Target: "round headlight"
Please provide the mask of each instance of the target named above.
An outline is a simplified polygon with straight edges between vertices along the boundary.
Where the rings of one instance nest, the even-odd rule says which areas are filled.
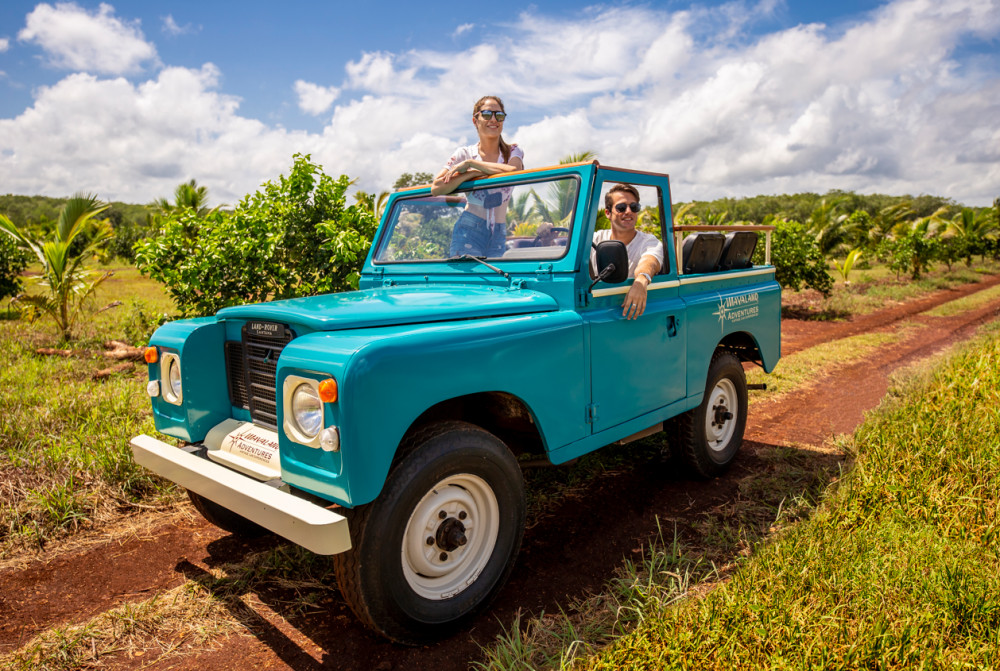
[[[300,431],[308,438],[316,436],[322,427],[323,421],[323,406],[317,391],[312,385],[303,383],[297,386],[292,394],[291,407],[295,422]]]
[[[174,398],[181,398],[181,378],[179,361],[175,358],[172,358],[169,363],[167,376],[169,387]]]

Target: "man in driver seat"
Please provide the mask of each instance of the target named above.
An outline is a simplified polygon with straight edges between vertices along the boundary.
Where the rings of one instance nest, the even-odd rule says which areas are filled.
[[[636,188],[629,184],[620,183],[611,188],[605,196],[605,212],[611,224],[611,229],[595,231],[593,238],[594,245],[607,240],[617,240],[624,244],[628,253],[629,267],[628,278],[636,278],[626,295],[623,305],[623,316],[630,320],[642,315],[646,307],[647,289],[653,275],[657,273],[663,265],[664,254],[662,244],[654,235],[637,230],[636,225],[640,209],[639,194]],[[591,258],[591,275],[597,277],[596,254],[592,249]]]

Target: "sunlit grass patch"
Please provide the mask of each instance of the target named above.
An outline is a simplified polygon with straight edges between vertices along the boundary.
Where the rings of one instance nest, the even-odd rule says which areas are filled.
[[[870,357],[877,349],[908,338],[918,326],[912,323],[906,323],[891,331],[865,333],[825,343],[782,357],[771,374],[767,374],[756,367],[747,371],[747,381],[751,384],[767,384],[767,391],[752,391],[750,395],[751,403],[760,400],[772,400],[781,395],[804,387],[815,382],[822,376],[828,374],[841,367],[847,366]]]
[[[995,286],[991,288],[977,292],[968,296],[943,304],[924,313],[929,316],[940,317],[947,317],[975,310],[985,306],[994,301],[1000,300],[1000,286]]]
[[[952,288],[982,281],[984,275],[1000,272],[1000,262],[990,259],[978,261],[968,268],[964,263],[955,265],[950,272],[942,266],[936,266],[932,272],[923,276],[920,280],[913,281],[906,277],[896,279],[895,274],[883,264],[875,263],[868,268],[856,271],[850,283],[837,280],[831,297],[819,300],[814,307],[816,318],[834,319],[852,315],[864,315],[884,308],[889,304],[906,302],[940,289]]]
[[[242,561],[205,570],[190,565],[189,582],[144,601],[119,606],[82,623],[48,629],[18,650],[0,658],[0,668],[24,670],[69,670],[102,664],[113,656],[140,657],[148,664],[220,644],[225,637],[262,619],[254,609],[264,592],[282,590],[284,600],[272,606],[287,619],[309,612],[320,612],[336,591],[330,558],[315,555],[297,546],[283,544],[271,549],[252,554]]]
[[[0,493],[0,558],[19,546],[39,546],[52,536],[78,529],[137,501],[158,495],[159,481],[134,463],[128,443],[132,435],[154,431],[149,402],[144,390],[144,367],[95,382],[93,373],[109,364],[97,354],[82,348],[75,357],[37,355],[35,333],[29,324],[11,321],[0,323],[0,402]]]
[[[146,601],[123,605],[103,613],[84,623],[52,628],[44,632],[15,652],[0,657],[0,667],[20,671],[67,671],[99,665],[112,656],[132,658],[141,656],[148,664],[182,649],[194,647],[201,651],[207,646],[220,645],[226,636],[238,629],[240,623],[231,616],[226,603],[208,596],[202,586],[196,583],[187,583]]]

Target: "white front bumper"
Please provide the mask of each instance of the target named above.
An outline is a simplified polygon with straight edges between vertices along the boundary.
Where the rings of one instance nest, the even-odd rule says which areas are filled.
[[[147,435],[138,435],[130,441],[136,462],[157,474],[230,510],[317,554],[331,555],[351,549],[347,518],[333,511],[202,458]]]

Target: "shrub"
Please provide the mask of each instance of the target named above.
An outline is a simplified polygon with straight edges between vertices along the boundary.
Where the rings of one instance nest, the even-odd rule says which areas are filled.
[[[22,284],[19,275],[27,266],[29,258],[17,245],[13,239],[5,235],[0,235],[0,300],[7,297],[16,295],[20,290]]]
[[[926,236],[921,230],[915,229],[906,234],[894,239],[885,240],[880,245],[878,251],[879,257],[888,263],[890,269],[894,271],[898,279],[901,274],[909,272],[912,280],[920,280],[921,273],[929,270],[931,261],[942,256],[940,249],[941,243],[939,239]]]
[[[783,288],[798,291],[803,287],[815,289],[825,296],[829,296],[833,288],[833,279],[827,271],[827,266],[823,256],[814,238],[807,233],[804,226],[798,222],[772,219],[765,222],[776,226],[776,230],[772,233],[771,260],[776,270],[776,280]],[[764,263],[764,244],[758,244],[754,257],[754,262],[760,264]]]
[[[161,233],[136,245],[136,261],[141,272],[165,284],[182,315],[207,315],[230,305],[358,288],[361,267],[378,223],[372,214],[357,207],[345,205],[345,193],[351,182],[345,175],[335,179],[323,173],[321,167],[311,162],[310,157],[296,154],[290,174],[262,185],[261,189],[243,199],[231,213],[216,210],[201,217],[191,208],[178,209],[165,215]]]

